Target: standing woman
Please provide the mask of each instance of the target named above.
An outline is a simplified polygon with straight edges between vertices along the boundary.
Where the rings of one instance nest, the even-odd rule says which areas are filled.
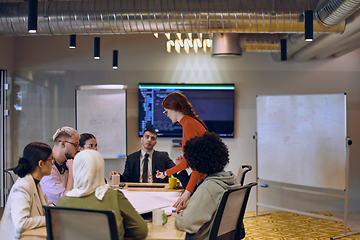
[[[26,230],[32,229],[45,226],[46,224],[43,208],[42,205],[53,206],[42,191],[41,187],[39,183],[43,176],[51,174],[51,170],[53,163],[53,156],[51,147],[45,143],[37,142],[32,142],[25,147],[23,153],[23,157],[20,158],[16,167],[11,170],[20,177],[12,187],[9,195],[0,226],[0,239],[19,239],[22,232]]]
[[[97,141],[94,135],[90,133],[83,133],[80,135],[79,144],[81,151],[86,149],[90,149],[98,151],[97,150],[98,146]]]
[[[183,147],[187,141],[196,136],[201,136],[208,130],[205,124],[195,112],[195,111],[191,104],[186,97],[186,96],[178,92],[172,92],[166,96],[162,103],[162,107],[165,109],[164,114],[174,123],[179,122],[183,129],[182,136],[182,149],[184,153]],[[190,197],[191,193],[193,192],[198,181],[202,179],[205,175],[200,173],[193,169],[189,182],[186,187],[184,194],[178,199],[174,205],[174,208],[185,204]],[[169,176],[180,171],[184,170],[188,167],[188,163],[186,159],[181,156],[182,161],[174,167],[168,170],[163,173],[160,172],[155,176],[159,178],[164,178],[165,176]]]

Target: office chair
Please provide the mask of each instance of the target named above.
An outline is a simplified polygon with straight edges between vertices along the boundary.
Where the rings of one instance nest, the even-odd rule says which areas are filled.
[[[246,173],[252,170],[252,166],[248,165],[242,165],[239,169],[238,173],[236,177],[236,181],[238,181],[239,182],[242,187],[245,179],[245,177]]]
[[[236,240],[241,239],[245,237],[245,233],[243,225],[243,219],[247,204],[251,189],[258,184],[254,182],[238,188],[225,191],[220,203],[219,207],[216,213],[213,225],[209,235],[209,240]]]
[[[116,221],[115,214],[113,211],[70,208],[43,206],[45,211],[47,234],[47,240],[77,240],[81,239],[92,240],[96,240],[100,239],[105,240],[119,240],[119,238]]]
[[[5,174],[6,172],[10,177],[13,185],[15,182],[18,178],[19,178],[17,174],[16,174],[11,170],[4,170]]]

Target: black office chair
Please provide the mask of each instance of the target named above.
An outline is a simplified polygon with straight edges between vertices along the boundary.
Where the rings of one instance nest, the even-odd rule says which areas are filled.
[[[219,207],[216,213],[213,225],[209,236],[209,240],[236,240],[241,239],[245,237],[245,233],[243,225],[243,219],[251,189],[258,184],[254,182],[239,188],[225,191],[220,203]]]
[[[113,211],[99,210],[68,208],[44,206],[45,211],[47,234],[47,240],[77,240],[81,239],[92,240],[119,240],[119,238],[116,221],[115,214]]]
[[[246,173],[252,170],[252,166],[248,165],[242,165],[238,172],[236,179],[241,185],[242,187],[245,179],[245,177]]]
[[[18,175],[17,175],[11,170],[4,170],[4,172],[8,174],[12,182],[13,185],[18,178]]]

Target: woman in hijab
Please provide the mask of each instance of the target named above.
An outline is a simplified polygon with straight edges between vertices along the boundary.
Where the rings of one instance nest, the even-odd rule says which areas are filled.
[[[111,189],[109,185],[104,183],[104,160],[100,153],[94,150],[85,150],[80,152],[75,156],[73,166],[74,184],[74,188],[70,191],[57,202],[57,206],[62,207],[82,208],[98,210],[110,210],[114,211],[117,222],[119,237],[120,240],[125,237],[136,238],[145,238],[148,232],[147,225],[143,218],[139,215],[121,191]]]

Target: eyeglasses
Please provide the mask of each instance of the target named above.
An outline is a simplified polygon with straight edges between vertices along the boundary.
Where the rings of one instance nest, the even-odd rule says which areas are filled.
[[[55,158],[53,157],[51,158],[46,159],[46,161],[51,161],[53,165],[55,161]]]
[[[164,115],[168,116],[168,113],[165,109],[163,112]]]
[[[64,142],[71,144],[76,148],[80,147],[79,146],[79,143],[75,143],[64,140]],[[59,142],[61,142],[60,140]]]

